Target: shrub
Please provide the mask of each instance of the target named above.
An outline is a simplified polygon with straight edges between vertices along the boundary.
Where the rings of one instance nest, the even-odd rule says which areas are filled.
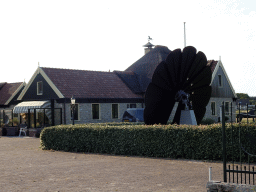
[[[76,152],[104,153],[120,155],[130,155],[154,157],[185,158],[187,159],[214,160],[222,160],[222,129],[221,124],[202,125],[198,126],[184,125],[151,125],[135,124],[129,123],[124,125],[119,123],[112,123],[108,124],[99,124],[69,125],[64,125],[49,127],[43,129],[40,136],[42,149],[48,149]],[[255,124],[241,124],[241,128],[238,124],[233,124],[232,128],[230,124],[226,124],[227,144],[227,160],[232,160],[231,133],[233,129],[234,141],[234,160],[239,161],[240,146],[238,142],[239,140],[239,132],[241,132],[241,142],[245,148],[251,145],[245,136],[249,129],[251,134],[256,136]],[[242,158],[245,162],[248,158],[243,154]],[[251,158],[252,162],[256,158]]]
[[[201,123],[203,125],[208,125],[216,123],[214,122],[216,121],[210,118],[206,118],[202,120]]]

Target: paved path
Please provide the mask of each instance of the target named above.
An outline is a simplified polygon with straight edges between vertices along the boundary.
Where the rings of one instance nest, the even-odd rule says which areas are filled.
[[[0,191],[58,191],[60,192],[69,191],[159,191],[206,192],[206,184],[208,180],[209,171],[209,167],[213,167],[213,180],[222,180],[222,163],[215,163],[199,161],[179,160],[156,158],[132,157],[95,154],[72,153],[53,151],[47,151],[39,149],[40,141],[38,138],[24,137],[0,137]]]

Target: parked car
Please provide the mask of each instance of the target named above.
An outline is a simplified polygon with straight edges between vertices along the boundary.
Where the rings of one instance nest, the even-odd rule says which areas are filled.
[[[240,122],[241,122],[243,118],[248,118],[246,117],[250,118],[253,118],[253,122],[254,122],[254,118],[256,118],[256,114],[255,116],[256,112],[256,110],[253,109],[249,111],[247,115],[247,113],[243,113],[237,114],[237,121]]]
[[[144,115],[143,117],[144,112],[144,108],[129,108],[124,112],[122,120],[124,122],[144,122]]]

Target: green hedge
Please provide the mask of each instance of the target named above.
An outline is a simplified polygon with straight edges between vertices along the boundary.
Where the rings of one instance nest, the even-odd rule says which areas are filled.
[[[221,124],[203,125],[198,126],[180,125],[147,125],[128,123],[106,123],[103,124],[65,125],[50,127],[43,129],[40,136],[42,149],[49,149],[74,152],[81,152],[104,153],[122,155],[129,155],[155,157],[184,158],[189,159],[222,160],[222,129]],[[252,153],[256,152],[254,145],[245,136],[249,131],[251,135],[256,136],[255,124],[245,125],[247,124],[241,124],[240,129],[238,124],[233,124],[233,132],[234,138],[233,142],[234,160],[239,161],[240,148],[239,147],[239,130],[241,134],[241,142],[245,149]],[[226,124],[227,144],[227,159],[232,161],[231,128],[231,124]],[[242,161],[248,161],[247,157],[242,151]],[[254,161],[256,159],[250,158]]]

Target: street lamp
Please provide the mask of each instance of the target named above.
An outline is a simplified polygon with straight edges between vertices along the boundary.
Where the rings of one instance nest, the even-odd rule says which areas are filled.
[[[74,124],[74,117],[75,103],[75,99],[72,94],[71,103],[71,108],[72,114],[73,126]]]

